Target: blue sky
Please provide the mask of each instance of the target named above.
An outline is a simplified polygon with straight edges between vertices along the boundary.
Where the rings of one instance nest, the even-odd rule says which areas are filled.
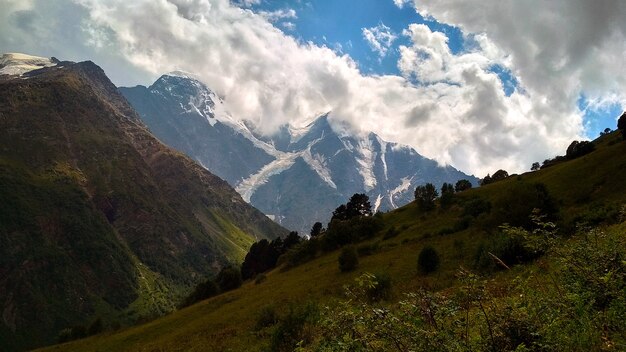
[[[312,42],[318,45],[324,45],[338,52],[347,54],[358,63],[360,71],[366,74],[381,75],[385,74],[400,75],[397,65],[399,57],[398,46],[409,44],[409,38],[401,34],[411,23],[426,24],[431,30],[445,33],[449,40],[448,44],[452,53],[457,54],[473,46],[470,33],[468,40],[458,28],[429,19],[425,19],[408,4],[400,8],[394,4],[392,0],[326,0],[304,1],[277,0],[273,1],[264,0],[250,8],[255,12],[294,9],[298,18],[287,18],[275,21],[275,25],[288,34],[304,42]],[[577,106],[584,114],[585,135],[592,140],[607,127],[615,129],[616,119],[622,111],[620,104],[611,104],[599,107],[591,106],[585,97],[581,96]],[[375,27],[384,24],[397,38],[383,57],[375,52],[364,38],[363,29]],[[494,65],[491,70],[498,75],[503,84],[505,93],[508,97],[518,86],[518,80],[510,71],[500,65]],[[288,29],[283,25],[287,21],[296,25]]]

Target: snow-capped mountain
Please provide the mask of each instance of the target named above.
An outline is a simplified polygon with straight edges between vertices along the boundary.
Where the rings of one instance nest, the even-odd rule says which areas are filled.
[[[384,211],[408,204],[413,198],[413,191],[417,185],[431,182],[438,186],[445,182],[455,182],[460,179],[468,179],[475,185],[479,180],[448,166],[442,167],[432,160],[423,157],[410,147],[384,141],[373,132],[363,136],[348,133],[334,126],[329,114],[322,115],[304,127],[284,126],[273,136],[264,136],[256,132],[255,126],[236,120],[228,114],[221,99],[191,74],[177,72],[161,76],[151,87],[120,88],[153,133],[165,143],[189,155],[206,168],[234,186],[244,199],[284,226],[306,233],[316,221],[327,222],[333,210],[355,193],[367,193],[374,209]]]

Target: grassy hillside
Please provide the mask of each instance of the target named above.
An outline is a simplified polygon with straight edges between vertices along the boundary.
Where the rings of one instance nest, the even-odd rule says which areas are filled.
[[[158,315],[171,310],[196,283],[216,273],[226,264],[241,262],[250,244],[259,239],[283,235],[287,232],[244,201],[226,182],[211,174],[188,158],[162,144],[149,133],[136,114],[99,67],[90,62],[78,63],[63,63],[59,66],[36,71],[27,78],[4,76],[0,81],[0,239],[0,350],[20,350],[54,342],[60,330],[76,325],[89,325],[98,315],[107,322],[131,323],[141,318]]]
[[[499,335],[489,337],[488,330],[509,328],[518,333],[532,330],[532,326],[523,329],[511,322],[535,322],[542,300],[555,306],[576,296],[583,303],[584,293],[561,293],[579,284],[575,280],[565,281],[571,265],[593,268],[601,259],[592,256],[606,250],[618,250],[612,259],[618,269],[624,267],[625,225],[626,181],[622,173],[626,168],[626,144],[615,132],[596,141],[597,150],[588,155],[531,173],[516,175],[490,185],[456,194],[454,204],[447,210],[419,211],[414,203],[382,216],[383,228],[375,237],[356,245],[362,254],[355,272],[340,273],[337,262],[339,250],[319,255],[313,260],[290,269],[279,268],[267,274],[267,278],[260,283],[248,282],[237,290],[223,294],[143,325],[45,349],[45,351],[244,351],[266,349],[282,325],[255,329],[262,314],[273,311],[284,319],[300,315],[306,302],[314,302],[322,318],[314,324],[306,323],[298,338],[313,341],[314,350],[363,350],[324,344],[324,338],[354,339],[355,335],[335,335],[358,325],[361,333],[373,333],[361,339],[360,343],[375,335],[368,327],[368,322],[387,323],[397,332],[416,322],[416,318],[401,326],[381,316],[372,318],[373,309],[379,306],[370,302],[359,304],[356,296],[346,302],[345,285],[351,285],[354,293],[358,288],[357,279],[367,272],[388,274],[392,282],[392,298],[380,305],[392,309],[398,300],[416,299],[403,293],[417,291],[420,298],[416,311],[423,311],[424,303],[435,302],[438,308],[451,310],[437,313],[437,318],[452,326],[450,330],[461,335],[435,336],[441,344],[463,342],[465,319],[480,322],[476,328],[467,330],[466,344],[474,343],[474,350],[488,349],[483,341],[494,342]],[[484,247],[497,249],[503,235],[498,224],[528,218],[529,212],[524,206],[534,203],[538,182],[543,183],[559,212],[552,215],[559,229],[558,236],[542,257],[516,265],[518,260],[508,260],[509,270],[500,269],[490,258],[486,264]],[[594,326],[592,316],[585,322],[566,316],[552,317],[554,324],[564,321],[588,324],[587,330],[598,333],[585,340],[587,334],[566,330],[571,326],[541,328],[547,339],[568,339],[569,344],[583,350],[603,348],[617,350],[626,348],[624,330],[611,330],[610,326]],[[429,275],[418,273],[417,254],[426,246],[433,246],[441,257],[441,268]],[[479,292],[471,301],[474,305],[464,313],[462,308],[450,303],[454,297],[469,297],[471,292]],[[491,211],[467,217],[467,209],[480,208],[478,199],[491,204]],[[606,313],[610,322],[619,321],[623,309]],[[599,228],[598,236],[587,235],[587,228]],[[397,235],[384,239],[390,228],[396,229]],[[360,323],[350,320],[351,314],[359,314]],[[615,271],[615,278],[623,277],[623,269]],[[612,281],[602,278],[597,287]],[[485,324],[484,316],[492,317],[490,324]],[[378,339],[379,347],[371,350],[386,350]],[[394,310],[400,315],[406,304]],[[564,336],[550,336],[555,330]],[[458,350],[467,350],[467,346],[458,345]],[[585,312],[582,304],[577,311]]]

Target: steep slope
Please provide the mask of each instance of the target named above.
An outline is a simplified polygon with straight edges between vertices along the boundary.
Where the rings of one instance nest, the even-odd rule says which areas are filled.
[[[595,141],[597,150],[585,156],[534,172],[512,177],[486,186],[456,194],[454,206],[447,210],[438,209],[424,214],[413,203],[383,215],[384,229],[374,238],[358,246],[370,250],[369,254],[359,254],[359,267],[354,273],[341,273],[337,267],[338,251],[326,253],[309,262],[286,271],[278,269],[268,273],[266,281],[259,284],[250,282],[238,290],[215,297],[150,323],[109,335],[100,336],[46,349],[46,351],[90,351],[96,346],[102,351],[133,351],[157,349],[168,351],[180,351],[201,348],[212,350],[255,350],[266,346],[274,331],[272,327],[256,331],[254,327],[270,306],[280,314],[287,314],[291,303],[301,304],[316,302],[324,314],[343,307],[335,302],[342,297],[344,284],[352,284],[364,272],[384,272],[390,275],[396,300],[411,300],[403,292],[443,291],[448,298],[463,294],[458,286],[468,287],[468,283],[460,284],[457,278],[460,268],[466,268],[485,276],[491,293],[490,299],[502,299],[494,304],[485,298],[485,310],[476,312],[475,321],[482,321],[487,313],[493,324],[497,323],[496,307],[505,307],[504,322],[517,322],[511,315],[516,309],[527,315],[531,307],[527,305],[520,307],[507,305],[513,289],[520,281],[541,288],[554,285],[560,278],[553,275],[563,263],[548,257],[498,272],[481,272],[475,268],[475,255],[480,249],[481,245],[497,238],[499,233],[488,234],[484,229],[480,218],[472,220],[469,227],[454,233],[436,235],[440,230],[450,228],[463,214],[465,205],[479,198],[496,206],[502,200],[510,200],[512,189],[521,184],[543,183],[560,205],[560,219],[557,224],[564,229],[570,228],[568,224],[586,222],[586,226],[602,224],[599,238],[604,238],[604,232],[618,234],[625,243],[626,220],[623,206],[626,202],[626,181],[621,173],[626,166],[626,144],[616,132]],[[418,254],[426,246],[433,246],[439,253],[442,265],[436,273],[428,275],[418,274],[416,266]],[[395,228],[399,233],[393,238],[383,237],[389,228]],[[559,317],[549,316],[548,323],[552,324],[557,319],[573,320],[571,316]],[[578,239],[565,236],[558,239],[562,245]],[[591,248],[594,244],[583,234],[581,241]],[[533,333],[533,326],[522,325],[526,330],[514,329],[513,332],[526,331]],[[570,299],[557,293],[556,298],[564,302]],[[461,307],[450,311],[444,310],[442,319]],[[419,310],[428,308],[418,306],[415,320],[419,320]],[[488,336],[486,325],[480,334]],[[614,346],[618,350],[624,346],[623,342]],[[483,346],[473,350],[493,350]],[[572,235],[574,231],[566,230],[565,234]],[[309,329],[309,333],[316,334],[316,329]],[[539,294],[538,300],[547,298]],[[615,262],[615,256],[607,259]]]
[[[285,230],[248,204],[226,183],[183,155],[164,146],[148,132],[137,115],[100,68],[91,62],[74,63],[49,60],[49,64],[10,70],[11,65],[20,64],[20,57],[9,62],[4,61],[0,68],[6,74],[0,75],[0,230],[0,350],[15,350],[50,343],[60,330],[75,324],[86,324],[97,315],[127,323],[141,316],[160,314],[172,309],[177,299],[198,281],[213,274],[227,263],[240,262],[252,242],[285,234]]]
[[[476,185],[479,180],[448,166],[442,167],[435,162],[423,157],[410,147],[386,142],[373,133],[361,136],[335,130],[327,113],[304,127],[283,126],[273,137],[256,133],[256,127],[233,119],[224,108],[222,101],[208,88],[190,74],[177,72],[161,76],[151,87],[120,88],[153,133],[166,143],[190,156],[211,171],[227,180],[245,199],[284,226],[307,234],[315,221],[328,222],[330,212],[353,193],[365,193],[371,198],[376,210],[386,211],[406,204],[412,200],[415,186],[429,182],[439,186],[445,182],[453,183],[460,179],[467,179]]]

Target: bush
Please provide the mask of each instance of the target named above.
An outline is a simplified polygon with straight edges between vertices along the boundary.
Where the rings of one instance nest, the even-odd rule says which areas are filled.
[[[390,239],[397,236],[399,233],[395,226],[390,227],[385,233],[383,237],[384,240]]]
[[[365,293],[367,298],[371,301],[376,302],[383,300],[388,300],[392,298],[392,283],[391,278],[389,274],[385,272],[379,272],[374,274],[373,279],[373,284],[367,288]]]
[[[347,272],[355,270],[358,265],[358,256],[356,251],[353,246],[348,246],[343,248],[339,256],[338,260],[339,268],[341,272]]]
[[[275,325],[278,321],[278,316],[275,307],[272,305],[266,305],[261,308],[257,315],[255,326],[255,332],[267,327]]]
[[[221,270],[216,279],[217,284],[222,292],[226,292],[240,287],[242,283],[242,279],[241,274],[239,270],[231,266],[227,266]]]
[[[313,340],[313,332],[311,328],[319,319],[319,308],[313,303],[308,303],[301,306],[290,305],[287,315],[279,319],[270,341],[270,351],[277,352],[288,351],[292,351],[299,345],[305,345],[309,343]]]
[[[418,270],[420,273],[427,274],[434,272],[439,268],[440,264],[440,259],[438,254],[436,250],[431,246],[425,246],[420,252],[418,258]]]
[[[183,308],[191,305],[214,296],[220,293],[220,290],[217,284],[212,280],[210,279],[206,281],[197,285],[193,292],[189,296],[185,298],[179,308]]]
[[[479,216],[480,214],[485,213],[489,213],[491,209],[491,202],[487,201],[480,198],[475,198],[464,204],[463,209],[463,215],[465,216],[469,215],[475,218]]]
[[[462,192],[464,191],[472,188],[472,185],[470,181],[465,179],[464,179],[457,181],[455,185],[455,192]]]

